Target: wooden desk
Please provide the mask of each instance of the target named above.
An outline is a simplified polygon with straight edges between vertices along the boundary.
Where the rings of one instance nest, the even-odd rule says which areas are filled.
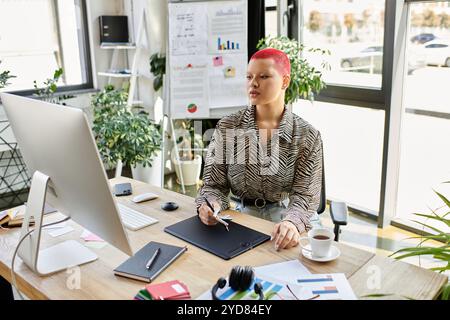
[[[328,263],[316,263],[299,256],[299,248],[275,252],[272,243],[268,242],[229,261],[225,261],[188,243],[188,250],[157,278],[155,283],[177,279],[183,281],[189,288],[193,299],[210,289],[220,276],[226,276],[234,265],[246,265],[259,266],[288,260],[299,259],[313,273],[345,273],[358,297],[374,293],[391,293],[403,295],[418,299],[434,299],[447,280],[445,276],[398,261],[376,256],[371,253],[342,244],[338,244],[342,254],[338,260]],[[22,262],[20,258],[16,260],[17,281],[21,291],[31,299],[132,299],[139,290],[144,287],[145,283],[125,278],[118,277],[113,274],[113,269],[127,259],[126,255],[108,244],[103,249],[91,249],[99,256],[98,260],[79,267],[81,280],[79,289],[70,289],[73,273],[62,272],[46,277],[39,277],[32,272]],[[193,199],[173,192],[153,187],[146,184],[124,178],[110,180],[112,184],[120,182],[132,182],[134,193],[152,192],[160,195],[159,199],[137,205],[130,201],[131,197],[120,197],[118,201],[158,219],[158,223],[135,232],[127,230],[132,248],[136,251],[152,240],[182,246],[186,243],[164,232],[163,228],[195,214]],[[10,270],[12,255],[18,242],[20,229],[13,230],[0,230],[0,275],[11,282]],[[230,212],[235,222],[248,226],[265,233],[270,234],[273,226],[271,222],[235,212]],[[83,228],[70,220],[69,224],[76,230],[60,237],[53,238],[44,231],[42,242],[44,248],[63,240],[74,239],[83,242],[80,238]],[[373,271],[373,266],[379,266],[382,276],[380,289],[370,290],[366,284]],[[177,211],[167,213],[160,209],[161,202],[176,201],[180,207]],[[46,222],[59,220],[62,216],[58,213],[46,218]]]

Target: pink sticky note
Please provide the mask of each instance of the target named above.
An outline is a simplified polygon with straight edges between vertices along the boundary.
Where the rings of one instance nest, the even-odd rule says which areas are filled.
[[[213,64],[215,67],[222,66],[223,64],[223,57],[221,56],[215,56],[217,57],[213,57]]]
[[[99,242],[103,242],[105,241],[96,235],[87,231],[84,231],[82,235],[81,234],[81,238],[87,242],[94,241]]]
[[[96,241],[103,242],[104,240],[94,234],[92,234],[84,238],[85,241]]]

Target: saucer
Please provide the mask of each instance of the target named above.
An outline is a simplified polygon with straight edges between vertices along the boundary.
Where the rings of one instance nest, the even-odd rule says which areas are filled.
[[[319,262],[328,262],[336,259],[339,257],[341,253],[338,247],[334,245],[332,245],[330,249],[329,255],[325,257],[318,257],[314,256],[311,252],[307,251],[308,250],[301,249],[303,256],[310,260],[316,261]],[[305,248],[310,249],[310,245],[306,245]]]

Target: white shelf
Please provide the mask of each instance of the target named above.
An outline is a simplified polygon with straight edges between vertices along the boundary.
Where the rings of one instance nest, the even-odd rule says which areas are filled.
[[[132,76],[132,74],[119,73],[105,72],[98,72],[99,77],[100,76],[116,78],[131,78]]]
[[[116,49],[121,50],[131,50],[136,49],[136,45],[101,45],[100,48],[109,50],[108,49],[112,50]]]

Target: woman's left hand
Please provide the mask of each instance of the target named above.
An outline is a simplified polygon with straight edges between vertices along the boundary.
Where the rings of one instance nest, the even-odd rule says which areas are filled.
[[[282,222],[277,224],[272,232],[271,238],[274,242],[276,251],[283,249],[287,249],[295,247],[299,244],[300,235],[298,230],[296,226],[291,222],[287,221]]]

